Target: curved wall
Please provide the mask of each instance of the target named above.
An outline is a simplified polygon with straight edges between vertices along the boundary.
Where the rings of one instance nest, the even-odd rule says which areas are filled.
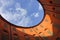
[[[30,28],[20,28],[8,23],[7,21],[6,23],[6,19],[5,21],[0,15],[0,40],[60,40],[60,0],[39,0],[39,3],[40,1],[42,5],[43,5],[45,13],[45,16],[42,22],[40,22],[42,23],[34,27]]]

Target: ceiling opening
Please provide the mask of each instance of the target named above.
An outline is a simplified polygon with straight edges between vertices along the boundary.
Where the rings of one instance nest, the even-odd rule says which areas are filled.
[[[43,19],[44,15],[44,11],[42,5],[36,0],[7,0],[9,1],[5,0],[6,1],[1,0],[0,3],[1,4],[0,7],[0,15],[6,20],[10,23],[17,26],[24,27],[32,27],[40,23]]]

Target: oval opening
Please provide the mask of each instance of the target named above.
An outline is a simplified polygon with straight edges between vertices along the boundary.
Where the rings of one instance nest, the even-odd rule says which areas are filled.
[[[0,0],[0,15],[6,20],[10,23],[14,25],[18,26],[22,27],[20,26],[25,27],[32,27],[40,23],[42,20],[44,16],[44,11],[42,5],[36,0]]]

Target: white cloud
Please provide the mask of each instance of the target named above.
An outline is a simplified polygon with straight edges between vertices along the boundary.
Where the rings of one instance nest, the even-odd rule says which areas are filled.
[[[37,12],[35,12],[30,16],[39,17],[39,12],[41,10],[43,10],[42,5],[39,3],[38,2],[39,6],[38,10],[40,10]]]
[[[41,4],[39,2],[39,10],[42,10],[43,9]]]
[[[33,16],[38,17],[39,17],[39,13],[37,13]]]
[[[19,23],[16,24],[19,25],[27,27],[26,26],[28,27],[28,25],[31,21],[32,20],[28,17],[23,17]]]
[[[16,11],[18,12],[19,11],[22,16],[26,15],[27,14],[27,10],[22,8],[21,7],[20,3],[17,3],[16,6]]]
[[[0,13],[1,13],[4,7],[8,5],[8,6],[13,4],[13,0],[0,0],[1,5],[0,8]]]
[[[6,2],[3,2],[3,1],[2,2],[4,5],[0,8],[0,13],[5,19],[12,23],[12,20],[13,22],[16,22],[12,24],[15,24],[20,26],[21,25],[21,26],[28,26],[28,24],[31,20],[29,17],[26,17],[27,14],[27,10],[26,9],[24,9],[21,7],[20,3],[18,3],[16,4],[16,12],[14,13],[11,12],[12,8],[10,8],[10,12],[5,10],[6,12],[5,13],[2,12],[4,8],[4,6],[5,6],[9,4],[6,4]],[[16,23],[17,20],[17,23]],[[5,4],[6,4],[6,5]]]
[[[13,0],[0,0],[0,1],[2,4],[2,6],[9,5],[13,3]]]
[[[39,13],[37,12],[38,13],[34,13],[30,16],[34,16],[35,18],[39,17]]]

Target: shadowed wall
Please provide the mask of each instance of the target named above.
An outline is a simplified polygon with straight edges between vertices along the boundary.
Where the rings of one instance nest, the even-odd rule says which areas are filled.
[[[60,40],[60,0],[39,0],[39,1],[42,5],[43,6],[45,15],[43,21],[39,24],[34,27],[30,28],[24,28],[18,27],[9,23],[0,16],[0,40]]]

